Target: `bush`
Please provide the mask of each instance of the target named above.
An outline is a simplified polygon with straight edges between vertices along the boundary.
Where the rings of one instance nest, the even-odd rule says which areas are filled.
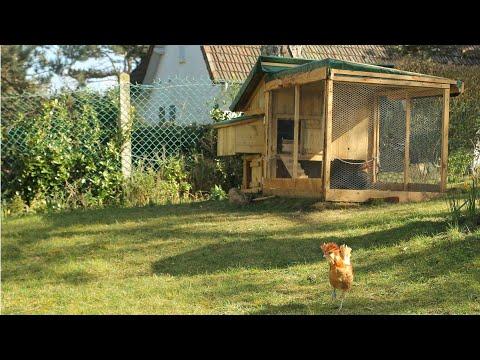
[[[477,227],[480,223],[480,199],[479,178],[472,177],[469,184],[465,183],[464,186],[464,191],[460,191],[460,189],[455,189],[447,194],[447,201],[449,208],[449,213],[448,222],[450,227],[462,230],[471,231]]]
[[[471,165],[473,160],[473,153],[465,149],[459,149],[454,151],[449,155],[448,162],[448,182],[453,183],[463,182],[466,176],[470,174]]]
[[[227,194],[226,193],[220,186],[216,185],[210,190],[210,199],[218,201],[223,200],[224,200],[227,198]]]
[[[159,170],[155,170],[153,166],[140,164],[132,173],[131,178],[124,183],[123,192],[123,201],[126,206],[135,206],[160,205],[170,203],[179,203],[185,200],[189,200],[191,185],[186,181],[187,177],[183,158],[176,158],[172,157],[164,160],[159,166]]]
[[[10,127],[1,132],[4,138],[2,166],[2,197],[10,199],[17,193],[30,208],[36,199],[43,198],[47,207],[53,209],[111,203],[117,201],[121,182],[119,148],[117,140],[111,131],[107,131],[107,117],[111,104],[105,96],[93,93],[83,92],[74,94],[64,94],[43,102],[41,109],[37,113],[19,112]],[[100,112],[98,103],[103,103],[108,108]]]

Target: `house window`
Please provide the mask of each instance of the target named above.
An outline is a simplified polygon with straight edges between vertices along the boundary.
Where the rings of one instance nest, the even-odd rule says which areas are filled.
[[[180,47],[179,45],[179,63],[186,63],[186,47],[181,45]]]
[[[169,108],[169,120],[173,122],[174,120],[175,122],[176,116],[176,105],[170,105]]]

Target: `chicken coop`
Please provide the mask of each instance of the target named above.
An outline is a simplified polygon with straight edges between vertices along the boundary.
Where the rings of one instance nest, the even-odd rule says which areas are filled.
[[[240,112],[242,116],[215,124],[218,132],[217,155],[222,156],[243,155],[243,178],[242,191],[247,192],[262,192],[267,195],[302,197],[315,197],[330,201],[362,202],[377,198],[393,198],[398,201],[414,201],[432,197],[445,191],[447,178],[449,99],[464,92],[461,81],[399,70],[392,67],[349,62],[333,59],[313,60],[260,56],[232,104],[230,110]]]

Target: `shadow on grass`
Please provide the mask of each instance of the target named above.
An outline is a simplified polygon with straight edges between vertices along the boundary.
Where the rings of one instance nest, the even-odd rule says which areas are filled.
[[[156,261],[152,265],[152,271],[157,274],[167,274],[176,276],[191,275],[220,272],[232,268],[257,268],[261,269],[284,268],[292,265],[313,263],[323,260],[319,248],[321,243],[330,241],[349,244],[353,250],[360,249],[366,249],[379,246],[388,246],[403,241],[408,241],[411,237],[425,234],[432,235],[443,230],[443,225],[432,221],[411,221],[399,227],[346,238],[328,236],[327,238],[317,237],[304,239],[297,236],[311,233],[312,229],[308,227],[294,227],[284,232],[275,231],[277,239],[265,238],[247,241],[235,241],[224,243],[216,243],[185,252],[178,255]]]
[[[340,301],[331,301],[329,293],[318,293],[318,299],[303,302],[297,301],[281,304],[265,304],[259,309],[249,313],[262,315],[273,314],[316,314],[329,315],[370,314],[374,315],[381,314],[436,314],[475,313],[475,308],[479,308],[478,304],[480,297],[477,287],[471,282],[467,284],[448,280],[441,288],[428,288],[424,290],[417,290],[399,297],[391,294],[387,294],[381,297],[372,298],[367,295],[358,294],[354,292],[348,295],[344,302],[342,311],[338,311]]]
[[[144,222],[153,219],[170,219],[174,222],[180,222],[184,218],[190,217],[196,219],[218,217],[234,217],[239,219],[253,215],[260,216],[265,213],[276,214],[289,213],[293,211],[313,210],[312,205],[316,202],[310,199],[293,199],[280,198],[258,203],[254,203],[244,206],[230,204],[226,201],[205,201],[180,204],[155,205],[142,207],[126,208],[116,207],[97,209],[79,209],[54,213],[40,214],[42,225],[33,225],[23,228],[17,228],[12,231],[20,244],[31,243],[49,239],[51,232],[58,232],[68,227],[82,225],[90,226],[95,225],[115,225],[133,221],[138,222]],[[1,221],[7,223],[23,218],[21,217],[9,217]],[[76,234],[69,232],[65,232],[64,236],[70,236]],[[85,234],[85,230],[79,233]]]

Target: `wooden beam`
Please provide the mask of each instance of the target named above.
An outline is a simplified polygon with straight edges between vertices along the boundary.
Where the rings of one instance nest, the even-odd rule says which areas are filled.
[[[261,65],[271,66],[282,67],[282,68],[287,67],[296,67],[301,65],[299,64],[291,64],[283,63],[265,62],[261,62]]]
[[[264,109],[253,109],[251,110],[246,110],[244,113],[245,116],[263,116],[265,114]]]
[[[299,128],[300,106],[300,86],[296,84],[295,88],[294,103],[294,133],[293,156],[293,163],[292,176],[295,180],[298,176],[298,162],[299,140]]]
[[[268,91],[264,93],[265,98],[264,102],[265,112],[264,120],[265,138],[265,147],[263,159],[263,172],[262,183],[264,183],[264,179],[268,178],[269,173],[268,170],[268,162],[270,155],[269,147],[270,137],[269,139],[270,134],[271,112],[271,92]]]
[[[406,128],[405,135],[404,163],[404,190],[407,190],[409,181],[409,175],[410,153],[410,139],[411,117],[411,100],[409,95],[407,92],[406,97],[406,105],[405,110],[406,114],[405,123]]]
[[[456,80],[445,78],[435,77],[427,75],[406,75],[394,74],[380,73],[370,72],[354,71],[348,70],[334,69],[334,74],[366,77],[377,78],[389,79],[400,80],[417,81],[437,83],[446,84],[457,84]]]
[[[280,88],[292,87],[296,85],[302,85],[308,83],[315,82],[326,79],[327,72],[325,67],[303,73],[299,73],[290,75],[283,78],[277,79],[270,81],[265,84],[265,90],[272,90]]]
[[[322,186],[323,182],[322,179],[306,178],[291,179],[284,178],[286,179],[267,179],[263,190],[263,194],[268,195],[276,195],[284,197],[297,197],[320,198],[322,197]]]
[[[132,147],[131,142],[132,120],[131,116],[130,81],[130,75],[126,73],[121,73],[119,78],[120,86],[120,107],[119,128],[119,132],[122,136],[123,142],[121,145],[120,153],[121,161],[121,169],[123,177],[127,179],[131,177],[132,167]]]
[[[374,184],[377,180],[378,163],[379,147],[379,97],[375,95],[374,100],[374,108],[373,131],[373,148],[372,152],[373,158],[373,168],[372,181]]]
[[[449,109],[450,93],[449,89],[445,89],[443,96],[443,106],[442,127],[441,150],[441,177],[440,186],[441,192],[445,192],[448,178],[447,176],[448,152],[448,143],[449,121]]]
[[[330,169],[331,165],[330,161],[331,157],[332,133],[333,102],[333,80],[327,79],[325,82],[325,115],[324,138],[324,143],[323,176],[323,187],[322,191],[325,196],[325,200],[327,200],[327,192],[330,188]]]
[[[450,88],[449,84],[436,83],[426,82],[413,81],[397,80],[390,79],[370,78],[363,77],[341,76],[337,76],[335,75],[331,77],[336,81],[355,83],[370,84],[389,85],[396,86],[419,87],[440,88],[444,89],[446,88]]]
[[[247,159],[244,155],[243,157],[243,173],[242,184],[242,188],[243,190],[248,188],[247,179],[248,181],[247,174],[247,170],[248,172],[247,165]]]
[[[396,191],[382,190],[367,190],[333,189],[329,189],[325,195],[328,201],[353,202],[364,202],[373,199],[391,198],[395,197],[399,198],[399,202],[422,201],[437,197],[441,193],[429,192]]]
[[[277,133],[278,119],[273,114],[274,104],[278,99],[274,92],[271,92],[270,105],[271,116],[270,127],[270,133],[269,140],[270,138],[269,147],[270,155],[269,159],[270,173],[269,178],[273,179],[276,178],[276,170],[277,166],[276,162],[277,162],[276,158],[277,150]],[[275,161],[272,160],[275,158]]]

